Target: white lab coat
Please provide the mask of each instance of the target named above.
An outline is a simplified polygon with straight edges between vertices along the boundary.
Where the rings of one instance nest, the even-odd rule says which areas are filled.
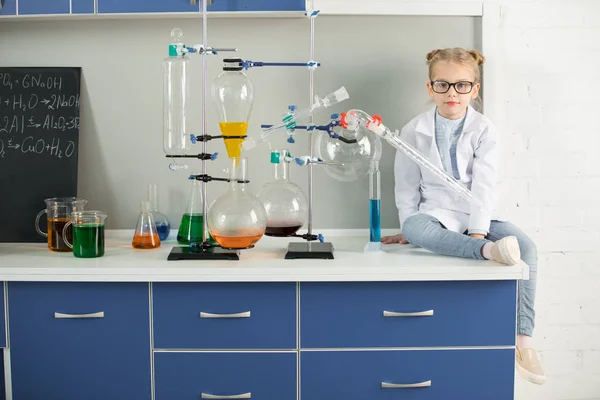
[[[461,198],[451,189],[447,188],[439,178],[407,157],[403,152],[397,151],[395,162],[395,196],[401,227],[409,216],[422,213],[435,217],[449,230],[461,233],[488,233],[491,220],[505,221],[504,217],[497,212],[497,186],[499,179],[500,151],[497,132],[489,119],[469,106],[461,135],[457,144],[456,155],[460,182],[468,188],[483,203],[483,207],[474,206]],[[417,116],[405,125],[400,134],[402,139],[424,155],[439,169],[444,170],[435,139],[435,120],[436,106]]]

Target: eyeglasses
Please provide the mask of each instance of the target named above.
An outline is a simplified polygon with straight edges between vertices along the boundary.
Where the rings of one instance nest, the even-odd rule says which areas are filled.
[[[436,93],[441,94],[449,92],[450,87],[454,87],[455,91],[460,94],[467,94],[471,92],[473,87],[474,82],[465,81],[461,81],[453,83],[448,82],[440,80],[431,81],[432,90]]]

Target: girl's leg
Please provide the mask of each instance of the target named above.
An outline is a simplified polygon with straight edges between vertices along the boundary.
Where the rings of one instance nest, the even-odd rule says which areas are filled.
[[[529,280],[518,280],[517,312],[517,360],[518,370],[524,378],[534,383],[541,384],[546,380],[545,375],[532,344],[532,337],[535,324],[535,313],[534,306],[535,302],[537,271],[537,263],[538,257],[536,245],[528,236],[512,223],[508,222],[492,221],[487,238],[493,241],[499,240],[508,236],[513,236],[517,238],[521,253],[521,258],[529,267]]]
[[[403,235],[409,243],[423,248],[438,254],[452,256],[484,260],[485,258],[482,253],[482,249],[485,244],[490,242],[488,240],[472,238],[472,237],[445,229],[441,223],[434,217],[424,214],[417,214],[406,219],[402,228]]]

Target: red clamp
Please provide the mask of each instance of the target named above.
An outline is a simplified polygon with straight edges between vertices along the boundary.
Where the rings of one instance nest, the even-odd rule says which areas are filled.
[[[340,125],[343,129],[347,129],[348,128],[348,124],[346,116],[348,115],[344,112],[341,112],[340,114],[341,118],[339,122],[339,127]]]
[[[381,116],[375,115],[373,115],[371,119],[367,124],[367,128],[368,128],[370,124],[375,124],[376,126],[380,126],[382,120]]]

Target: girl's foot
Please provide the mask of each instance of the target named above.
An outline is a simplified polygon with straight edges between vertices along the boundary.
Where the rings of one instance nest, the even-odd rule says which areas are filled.
[[[518,264],[521,259],[520,250],[517,238],[514,236],[507,236],[495,242],[489,242],[484,245],[482,253],[485,258],[499,262],[510,266]]]
[[[522,378],[535,384],[541,385],[547,380],[534,348],[520,348],[516,347],[516,368]]]

